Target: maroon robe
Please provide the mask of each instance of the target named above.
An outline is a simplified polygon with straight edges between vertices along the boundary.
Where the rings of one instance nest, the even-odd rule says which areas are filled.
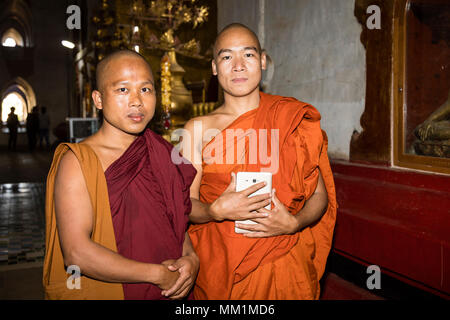
[[[196,174],[195,168],[190,164],[174,164],[171,159],[171,153],[173,146],[158,135],[147,129],[144,134],[138,137],[130,146],[121,157],[109,166],[105,172],[107,183],[114,229],[118,253],[127,258],[142,262],[158,264],[168,259],[178,259],[182,254],[182,249],[188,222],[188,216],[191,210],[190,191],[190,186]],[[161,294],[161,290],[155,285],[147,283],[123,283],[124,299],[166,299]]]

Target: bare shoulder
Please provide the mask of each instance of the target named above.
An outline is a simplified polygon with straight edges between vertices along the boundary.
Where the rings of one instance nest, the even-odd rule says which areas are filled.
[[[56,175],[56,184],[59,185],[63,181],[65,185],[70,184],[80,180],[80,178],[84,178],[82,176],[81,166],[78,159],[74,153],[70,149],[65,152],[60,161],[58,167]]]
[[[223,112],[222,107],[220,107],[215,110],[211,112],[206,115],[193,118],[186,122],[185,129],[192,131],[194,130],[195,125],[201,125],[202,132],[203,131],[208,130],[208,129],[217,127],[220,123],[224,121],[224,119],[227,115],[227,114]]]
[[[195,127],[200,127],[201,125],[202,132],[210,127],[211,127],[215,120],[217,120],[217,116],[211,114],[207,114],[209,115],[200,116],[193,118],[192,118],[186,122],[185,127],[184,127],[186,130],[193,131]]]

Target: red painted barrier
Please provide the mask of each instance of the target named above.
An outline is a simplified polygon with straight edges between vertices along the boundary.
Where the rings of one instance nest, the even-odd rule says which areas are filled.
[[[386,273],[410,284],[444,297],[450,297],[450,176],[409,171],[391,168],[351,163],[343,161],[332,161],[332,169],[334,174],[339,207],[336,225],[333,251],[364,264],[376,264]]]

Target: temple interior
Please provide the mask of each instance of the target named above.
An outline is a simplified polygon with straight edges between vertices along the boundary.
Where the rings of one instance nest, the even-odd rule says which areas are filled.
[[[279,0],[166,0],[1,0],[0,5],[0,300],[45,299],[42,284],[42,269],[45,250],[45,192],[47,175],[55,149],[62,142],[78,142],[97,131],[102,119],[91,98],[95,85],[96,64],[110,52],[119,49],[134,50],[145,57],[153,70],[157,99],[156,112],[148,127],[175,145],[178,131],[189,119],[211,113],[224,102],[223,91],[211,70],[214,42],[219,30],[233,22],[245,24],[255,32],[267,57],[267,68],[263,72],[260,88],[262,92],[295,98],[313,105],[321,114],[321,127],[328,136],[328,154],[335,183],[338,207],[332,247],[321,282],[321,300],[402,300],[415,299],[438,300],[450,298],[450,4],[448,0]],[[32,127],[30,118],[46,113],[48,128]],[[12,143],[9,119],[13,107],[17,118],[15,139]],[[381,283],[373,280],[373,266],[380,274]]]

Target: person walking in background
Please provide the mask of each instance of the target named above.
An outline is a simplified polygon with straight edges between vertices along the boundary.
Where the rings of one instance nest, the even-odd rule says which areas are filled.
[[[30,151],[34,151],[34,150],[36,146],[37,139],[37,135],[39,131],[39,110],[37,106],[34,106],[31,113],[29,113],[26,122],[26,127],[28,139],[29,149]]]
[[[9,132],[8,150],[14,150],[16,149],[17,135],[19,123],[18,116],[14,113],[15,111],[15,107],[11,107],[11,111],[8,115],[7,121],[7,125]]]
[[[47,148],[50,148],[49,135],[50,121],[48,113],[45,111],[47,110],[45,106],[41,106],[41,112],[39,116],[39,145],[41,149],[42,147],[42,143],[44,138],[46,143]]]

